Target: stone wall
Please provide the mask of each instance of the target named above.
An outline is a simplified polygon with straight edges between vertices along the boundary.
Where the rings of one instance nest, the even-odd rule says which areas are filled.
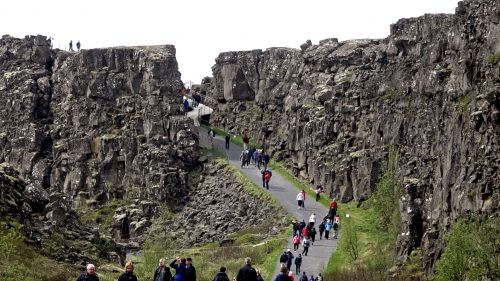
[[[378,40],[354,40],[339,42],[336,38],[321,40],[317,46],[307,42],[298,49],[277,48],[220,54],[213,69],[213,89],[209,94],[220,102],[212,119],[213,123],[229,131],[248,134],[253,140],[272,152],[275,159],[284,161],[296,175],[315,185],[322,185],[330,196],[343,202],[366,199],[376,189],[376,182],[390,146],[396,148],[400,153],[399,174],[404,194],[400,202],[403,224],[398,245],[398,258],[402,260],[416,247],[424,248],[424,261],[428,270],[433,270],[435,261],[442,251],[444,235],[454,219],[469,212],[490,214],[498,212],[500,172],[499,156],[500,106],[500,0],[459,2],[455,15],[438,14],[400,20],[391,26],[391,36]]]

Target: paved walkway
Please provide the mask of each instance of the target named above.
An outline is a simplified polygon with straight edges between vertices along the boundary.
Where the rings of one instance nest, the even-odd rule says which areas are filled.
[[[316,242],[309,249],[308,255],[303,258],[301,272],[305,271],[309,278],[312,273],[316,277],[319,272],[323,272],[326,267],[330,257],[336,249],[338,240],[319,240],[319,232],[317,227],[323,218],[328,213],[328,209],[306,194],[305,209],[298,209],[296,197],[300,190],[294,186],[277,172],[273,172],[269,192],[274,195],[290,214],[297,218],[299,222],[303,220],[307,223],[311,214],[314,212],[317,216],[315,227],[318,232],[316,236]],[[252,165],[249,167],[241,168],[239,157],[243,148],[231,143],[229,151],[225,149],[225,142],[220,135],[215,137],[214,144],[214,148],[225,151],[230,164],[239,169],[252,180],[260,186],[262,185],[262,177],[260,171]],[[206,129],[199,127],[200,141],[200,145],[209,146],[208,134]],[[295,257],[302,252],[302,245],[297,252],[293,252],[292,236],[291,238],[292,227],[290,223],[290,236],[286,250],[287,248],[291,249]],[[280,266],[279,260],[276,263],[276,270],[275,275],[279,272]],[[295,274],[295,266],[293,262],[292,269]]]

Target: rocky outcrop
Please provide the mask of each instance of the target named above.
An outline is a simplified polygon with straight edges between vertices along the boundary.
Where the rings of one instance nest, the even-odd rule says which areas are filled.
[[[161,214],[164,210],[157,204],[150,202],[137,200],[130,205],[119,208],[115,212],[112,223],[114,236],[123,239],[131,238],[134,243],[129,243],[129,247],[138,249],[147,237],[160,236],[171,241],[175,241],[177,248],[186,248],[211,242],[219,242],[223,244],[231,243],[231,235],[241,230],[256,226],[263,230],[260,236],[261,240],[270,235],[279,232],[287,223],[286,219],[287,213],[278,205],[274,205],[250,192],[248,188],[230,168],[224,163],[211,160],[207,162],[198,170],[192,172],[191,177],[189,202],[182,206],[171,206],[167,215]]]
[[[34,179],[32,189],[62,192],[73,198],[89,194],[100,202],[123,197],[138,197],[163,201],[182,198],[187,170],[196,165],[197,154],[196,139],[190,128],[190,121],[178,116],[181,97],[177,93],[182,86],[173,46],[136,47],[84,50],[77,53],[50,50],[49,41],[41,36],[21,40],[8,37],[2,37],[0,53],[2,57],[0,89],[3,101],[1,110],[3,114],[1,126],[2,136],[0,160],[12,164]]]
[[[22,40],[5,35],[0,40],[0,163],[5,162],[24,178],[25,185],[21,191],[25,206],[29,208],[32,220],[29,238],[45,243],[50,228],[64,226],[71,227],[73,234],[59,238],[72,241],[79,237],[89,242],[100,236],[86,233],[83,226],[78,226],[75,210],[88,210],[97,209],[115,199],[122,199],[126,202],[149,202],[158,205],[167,203],[181,205],[188,200],[187,173],[198,165],[198,141],[191,121],[180,113],[181,96],[178,91],[183,87],[176,59],[174,46],[124,47],[68,52],[50,49],[50,41],[43,36],[28,36]],[[2,212],[11,212],[18,193],[5,197],[2,192]],[[142,233],[148,224],[131,228],[134,236]],[[99,242],[109,246],[109,240]],[[63,253],[59,259],[66,260]]]
[[[220,101],[212,118],[213,123],[230,131],[248,134],[253,140],[272,152],[274,158],[285,161],[295,174],[315,185],[322,185],[330,196],[343,202],[366,199],[376,189],[376,182],[389,147],[395,147],[400,155],[399,177],[405,194],[400,201],[403,224],[398,244],[398,260],[404,260],[415,247],[423,247],[425,268],[431,272],[442,250],[444,234],[454,219],[468,212],[497,213],[499,209],[500,71],[500,4],[499,0],[477,1],[460,1],[454,15],[425,15],[419,18],[403,19],[392,25],[390,37],[378,40],[353,40],[341,42],[334,38],[320,41],[318,45],[304,44],[301,49],[273,48],[262,51],[233,52],[220,54],[213,69],[213,90],[207,94]]]
[[[83,266],[90,262],[98,262],[103,259],[108,259],[118,263],[123,262],[125,257],[125,249],[119,246],[108,236],[104,235],[91,227],[82,224],[76,211],[72,210],[70,198],[60,193],[54,193],[47,199],[49,203],[45,206],[43,210],[38,212],[33,211],[31,198],[22,193],[28,188],[26,180],[20,177],[20,173],[4,162],[0,167],[0,218],[10,223],[10,220],[17,220],[23,223],[26,236],[26,242],[36,247],[39,251],[56,260],[77,264]]]

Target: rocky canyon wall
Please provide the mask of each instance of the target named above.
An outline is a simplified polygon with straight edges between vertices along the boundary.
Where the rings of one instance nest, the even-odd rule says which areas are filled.
[[[438,14],[400,20],[391,26],[390,34],[386,39],[338,41],[334,38],[320,41],[317,46],[307,42],[298,49],[281,48],[221,53],[216,60],[210,85],[205,85],[209,95],[219,101],[212,122],[228,131],[242,134],[247,133],[253,140],[272,152],[275,159],[284,161],[296,175],[326,189],[328,195],[344,202],[352,200],[364,201],[374,190],[389,148],[394,147],[400,154],[398,174],[403,194],[400,203],[403,225],[398,241],[398,259],[403,260],[416,247],[423,248],[425,268],[431,270],[442,251],[444,235],[455,218],[470,213],[498,214],[500,178],[500,0],[477,1],[460,1],[454,15]]]

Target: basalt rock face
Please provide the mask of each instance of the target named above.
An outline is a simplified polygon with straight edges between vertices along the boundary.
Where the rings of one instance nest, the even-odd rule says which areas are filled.
[[[423,247],[425,268],[431,271],[442,250],[444,234],[454,219],[469,212],[490,214],[498,213],[500,172],[499,168],[500,98],[500,0],[459,2],[455,15],[425,15],[419,18],[403,19],[392,25],[390,37],[379,40],[356,40],[340,42],[335,39],[322,40],[318,45],[304,44],[300,49],[273,48],[262,51],[220,53],[213,68],[213,91],[208,94],[220,101],[212,120],[215,124],[230,131],[248,134],[255,142],[263,145],[279,160],[284,160],[296,175],[308,180],[315,185],[322,185],[330,196],[343,202],[366,199],[376,189],[376,182],[390,146],[399,151],[400,159],[398,176],[402,181],[403,196],[399,202],[404,225],[398,243],[398,258],[403,261],[415,247]],[[227,69],[235,70],[228,75]]]
[[[17,170],[27,182],[22,194],[34,214],[47,214],[49,220],[65,222],[58,219],[76,208],[92,209],[100,207],[110,200],[117,199],[153,201],[157,204],[183,204],[188,200],[187,173],[198,165],[198,141],[192,127],[192,122],[180,113],[182,98],[178,93],[183,86],[180,76],[173,46],[123,47],[66,52],[51,49],[49,40],[42,36],[28,36],[22,40],[4,35],[0,40],[0,163],[5,162]]]

